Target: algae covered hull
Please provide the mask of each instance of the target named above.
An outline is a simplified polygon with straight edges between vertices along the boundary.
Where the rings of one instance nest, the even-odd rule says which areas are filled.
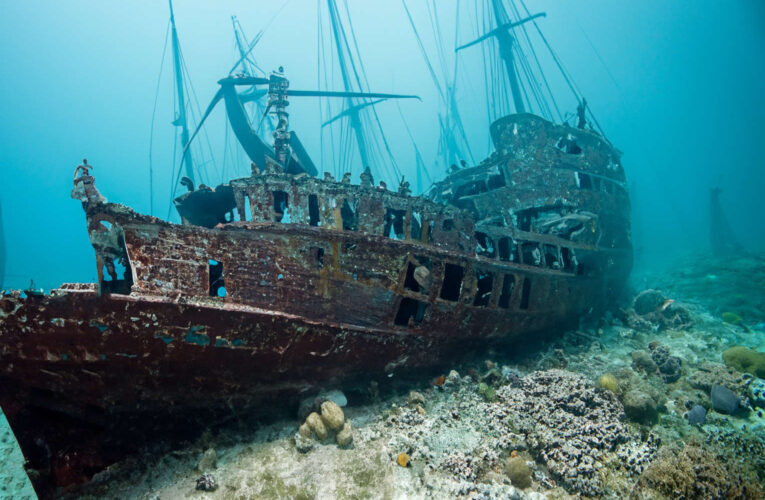
[[[104,200],[86,168],[75,180],[73,196],[83,202],[100,278],[97,284],[67,284],[47,295],[15,293],[0,298],[1,403],[27,457],[37,469],[51,464],[58,484],[80,480],[130,448],[132,436],[179,418],[190,425],[209,424],[210,415],[263,410],[265,401],[290,401],[320,387],[355,380],[373,380],[406,368],[434,366],[490,341],[522,342],[537,332],[553,332],[576,322],[580,314],[605,307],[622,288],[631,267],[629,204],[618,152],[595,133],[552,124],[529,113],[500,118],[491,128],[496,152],[479,165],[454,171],[422,197],[412,197],[405,183],[395,192],[374,185],[369,175],[361,183],[286,173],[274,167],[216,188],[192,191],[175,200],[184,224],[171,224]]]

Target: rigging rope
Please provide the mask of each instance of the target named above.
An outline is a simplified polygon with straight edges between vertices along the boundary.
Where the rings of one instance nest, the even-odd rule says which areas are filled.
[[[149,156],[149,183],[150,205],[150,215],[153,215],[153,142],[154,126],[156,114],[161,79],[167,48],[170,30],[170,20],[168,20],[164,44],[156,86],[154,103],[151,121],[150,133]]]

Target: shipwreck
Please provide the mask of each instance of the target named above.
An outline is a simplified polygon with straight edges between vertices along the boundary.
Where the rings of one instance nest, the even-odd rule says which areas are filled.
[[[135,447],[134,437],[151,428],[205,425],[217,414],[250,411],[270,400],[295,401],[322,386],[392,374],[403,368],[428,367],[458,358],[464,351],[496,341],[512,343],[575,325],[581,315],[606,308],[623,287],[632,266],[629,199],[619,152],[599,133],[585,128],[555,123],[522,110],[494,121],[489,129],[495,152],[476,165],[456,168],[421,196],[413,196],[406,181],[391,189],[376,184],[369,169],[356,178],[321,176],[288,126],[288,98],[311,93],[290,90],[285,74],[277,71],[266,78],[228,76],[213,103],[223,100],[238,138],[253,161],[252,174],[212,188],[192,186],[174,201],[183,223],[174,224],[108,201],[99,192],[86,161],[75,172],[72,196],[82,202],[98,271],[98,283],[67,283],[47,294],[7,292],[0,300],[0,402],[32,468],[48,471],[57,485],[82,481]],[[248,124],[237,85],[266,86],[267,110],[277,117],[273,146],[264,143]],[[337,96],[379,99],[404,96],[341,91]],[[496,36],[503,38],[513,28],[505,26]]]

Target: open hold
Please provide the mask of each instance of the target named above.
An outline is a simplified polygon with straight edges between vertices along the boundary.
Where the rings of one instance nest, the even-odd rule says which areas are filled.
[[[407,297],[402,297],[396,316],[394,320],[395,325],[404,326],[417,325],[421,323],[427,308],[427,303]]]
[[[503,280],[502,287],[498,304],[499,308],[509,308],[510,302],[515,285],[515,276],[511,274],[505,274]]]
[[[490,176],[487,183],[489,190],[497,189],[506,186],[504,175],[500,172],[499,174]]]
[[[385,220],[384,235],[394,239],[403,240],[404,238],[404,219],[406,214],[405,210],[398,210],[387,208],[386,211]]]
[[[530,297],[530,291],[531,283],[530,278],[526,277],[523,281],[522,289],[521,294],[521,298],[519,308],[526,311],[529,307]]]
[[[356,211],[347,200],[344,200],[341,209],[341,214],[343,226],[343,230],[356,231],[357,229],[357,224]]]
[[[480,194],[486,192],[488,189],[485,181],[483,179],[469,182],[458,187],[455,193],[454,198],[455,201],[461,198],[468,196],[472,196]]]
[[[281,191],[273,191],[273,210],[274,220],[278,222],[289,222],[288,208],[289,206],[289,198],[288,193]]]
[[[446,262],[444,270],[444,278],[442,288],[440,293],[440,297],[445,300],[456,301],[458,300],[461,292],[464,275],[464,267]]]
[[[222,263],[212,259],[210,259],[208,264],[209,268],[209,296],[216,297],[226,297],[226,292],[224,278],[224,272]]]
[[[492,258],[495,258],[496,252],[493,239],[485,233],[476,231],[475,233],[476,245],[476,255]]]
[[[489,305],[491,298],[491,294],[493,287],[494,273],[478,271],[476,274],[477,282],[477,290],[474,301],[474,306],[485,307]]]
[[[315,227],[320,225],[320,215],[318,199],[317,195],[313,194],[309,194],[309,222],[310,226],[315,226]]]

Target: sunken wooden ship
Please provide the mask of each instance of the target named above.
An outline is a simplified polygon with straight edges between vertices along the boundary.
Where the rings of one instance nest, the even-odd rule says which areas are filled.
[[[495,151],[480,164],[455,169],[422,196],[413,196],[404,182],[395,190],[376,185],[367,170],[360,179],[321,177],[286,124],[290,84],[277,72],[268,79],[224,78],[217,100],[225,100],[230,117],[243,107],[234,85],[267,83],[269,104],[280,120],[273,147],[267,146],[247,127],[234,130],[253,161],[252,175],[214,188],[193,189],[175,200],[183,224],[173,224],[106,200],[98,191],[87,163],[76,170],[72,196],[83,204],[98,271],[98,283],[65,284],[47,294],[10,292],[0,297],[0,402],[32,468],[48,472],[56,485],[82,481],[137,446],[143,433],[208,425],[220,416],[262,411],[270,401],[286,405],[318,389],[391,376],[403,370],[440,366],[493,341],[514,345],[575,325],[582,315],[605,308],[619,294],[631,269],[630,206],[619,152],[599,134],[583,128],[555,124],[531,113],[516,113],[495,121],[489,128]]]

